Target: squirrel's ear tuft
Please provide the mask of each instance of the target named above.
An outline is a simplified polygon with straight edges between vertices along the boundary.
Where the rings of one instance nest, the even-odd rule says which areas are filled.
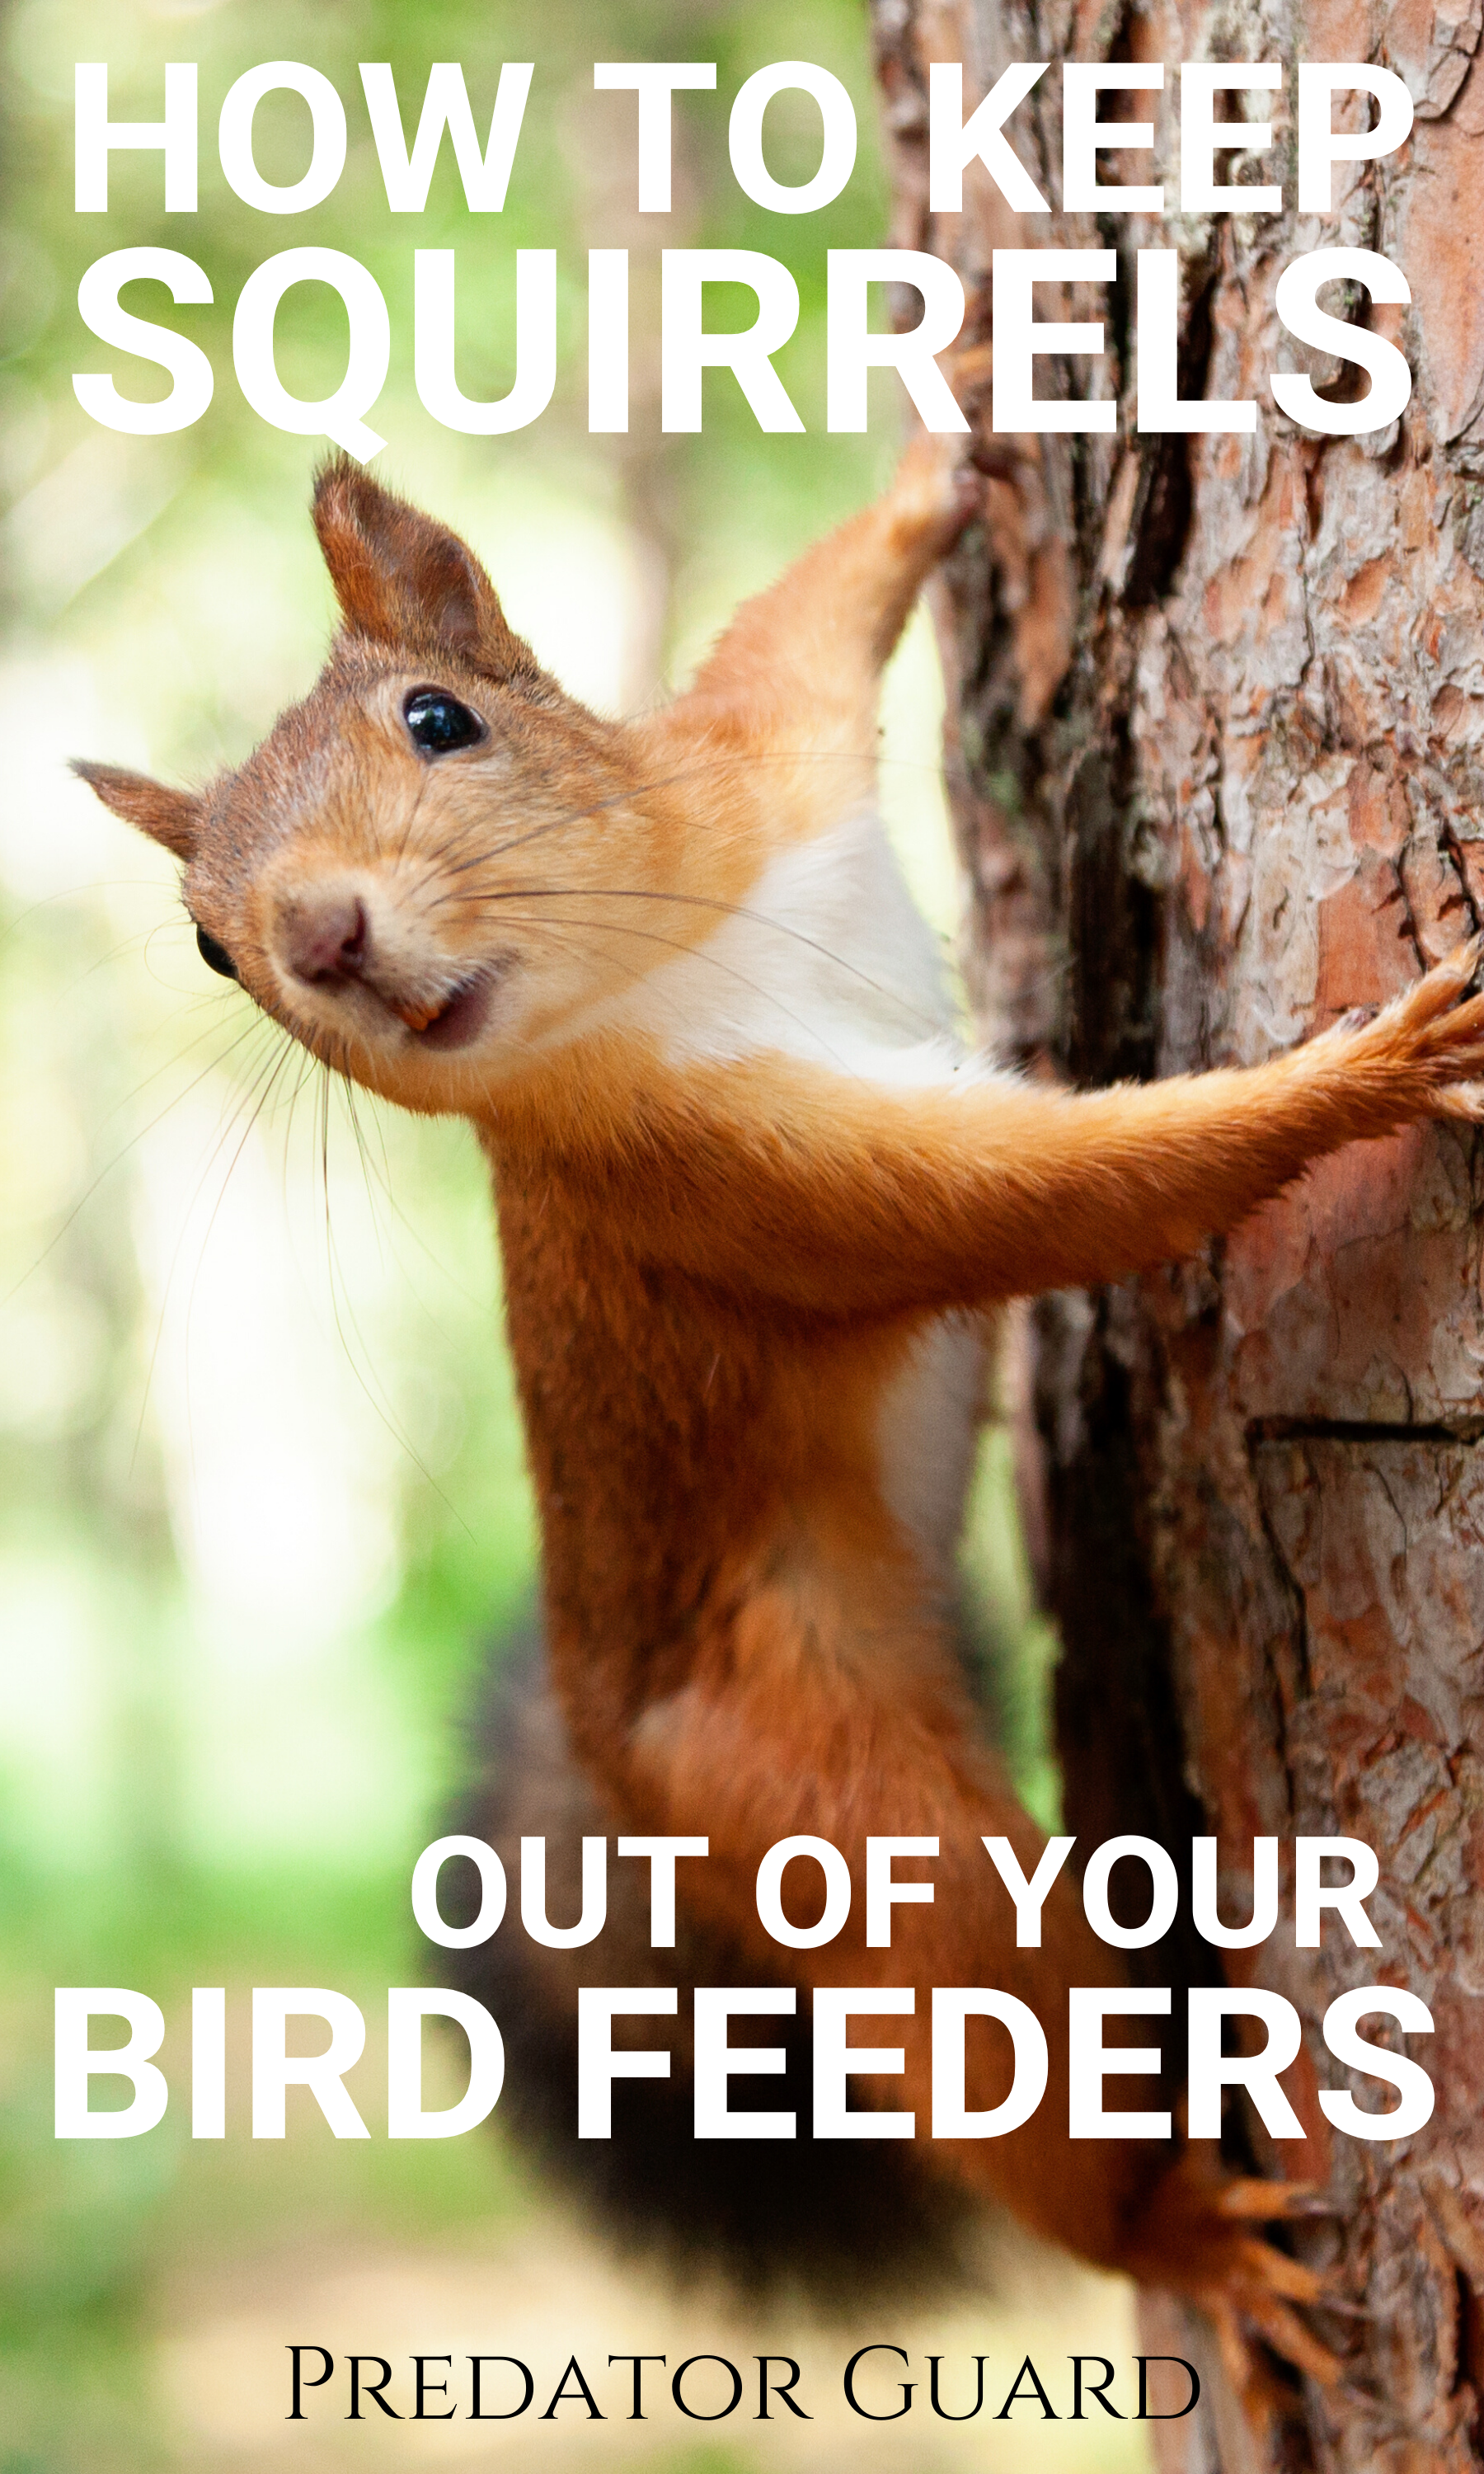
[[[508,627],[492,585],[479,561],[456,534],[386,490],[347,458],[335,458],[320,472],[312,503],[315,526],[346,624],[350,631],[386,644],[424,650],[443,645],[467,665],[497,681],[535,682],[541,674],[529,646]]]
[[[129,770],[74,759],[70,769],[89,786],[108,808],[188,862],[195,855],[203,810],[202,801],[194,794],[169,787]]]

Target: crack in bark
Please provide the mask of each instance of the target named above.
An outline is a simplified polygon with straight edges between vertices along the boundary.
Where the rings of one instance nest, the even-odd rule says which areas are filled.
[[[1289,1568],[1277,1530],[1257,1476],[1254,1458],[1253,1475],[1260,1526],[1279,1586],[1290,1602],[1290,1636],[1296,1679],[1303,1698],[1311,1698],[1313,1689],[1306,1604],[1302,1589]],[[1275,1731],[1274,1755],[1283,1782],[1286,1823],[1291,1835],[1297,1829],[1298,1802],[1293,1762],[1290,1754],[1287,1700],[1271,1636],[1258,1648],[1270,1690]]]
[[[1484,1440],[1484,1415],[1462,1416],[1424,1421],[1392,1421],[1275,1416],[1259,1417],[1249,1421],[1245,1433],[1251,1449],[1272,1443],[1322,1441],[1343,1443],[1401,1443],[1472,1445]]]
[[[1438,819],[1438,837],[1440,849],[1452,864],[1457,878],[1461,903],[1467,913],[1472,933],[1477,934],[1481,924],[1478,907],[1471,890],[1459,838],[1449,819],[1445,813]]]
[[[1401,908],[1403,932],[1411,945],[1420,976],[1425,973],[1427,964],[1411,895],[1405,881],[1405,862],[1416,837],[1409,837],[1392,866],[1395,889],[1394,895],[1381,905],[1381,909],[1390,909],[1392,900],[1399,902]]]

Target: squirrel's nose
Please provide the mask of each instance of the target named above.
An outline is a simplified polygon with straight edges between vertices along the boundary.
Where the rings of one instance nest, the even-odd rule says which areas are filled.
[[[369,929],[365,905],[358,896],[340,887],[298,894],[279,913],[279,944],[285,963],[304,982],[315,985],[363,973],[369,957]]]

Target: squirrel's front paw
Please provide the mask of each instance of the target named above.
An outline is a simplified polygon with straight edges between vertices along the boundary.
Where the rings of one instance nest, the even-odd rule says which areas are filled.
[[[984,509],[984,479],[969,460],[973,441],[963,434],[923,432],[911,441],[898,468],[891,494],[895,511],[914,531],[927,536],[939,555],[950,547],[969,522]]]
[[[1484,1123],[1484,995],[1466,995],[1484,958],[1484,937],[1471,937],[1404,994],[1358,1026],[1348,1019],[1324,1036],[1346,1043],[1349,1071],[1380,1073],[1407,1114]]]

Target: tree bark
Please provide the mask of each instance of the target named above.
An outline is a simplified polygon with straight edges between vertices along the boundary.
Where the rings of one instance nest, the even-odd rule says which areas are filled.
[[[1116,286],[1038,294],[1037,316],[1103,320],[1107,357],[1040,362],[1037,391],[1119,398],[1118,435],[1028,435],[945,581],[938,617],[949,672],[950,776],[973,891],[971,988],[989,1032],[1008,1052],[1089,1083],[1258,1058],[1401,988],[1478,923],[1484,891],[1484,89],[1479,0],[1386,8],[1352,0],[1078,9],[1065,0],[874,0],[900,244],[950,258],[966,280],[969,337],[988,340],[993,248],[1117,248]],[[1239,2124],[1260,2170],[1321,2181],[1339,2212],[1297,2244],[1368,2316],[1314,2316],[1347,2370],[1333,2391],[1295,2386],[1264,2443],[1210,2382],[1213,2410],[1164,2431],[1164,2463],[1449,2474],[1479,2463],[1484,2317],[1484,1377],[1479,1145],[1466,1131],[1423,1128],[1342,1153],[1195,1263],[1095,1296],[1046,1299],[1030,1320],[1031,1537],[1065,1640],[1057,1701],[1069,1825],[1086,1836],[1218,1834],[1226,1919],[1245,1916],[1254,1835],[1352,1835],[1378,1853],[1377,1952],[1355,1951],[1330,1922],[1320,1952],[1296,1952],[1286,1920],[1263,1949],[1226,1956],[1230,1977],[1285,1993],[1305,2019],[1305,2050],[1285,2080],[1308,2135],[1303,2149]],[[1157,152],[1101,158],[1103,182],[1165,181],[1170,216],[1017,216],[971,167],[961,216],[927,208],[927,64],[963,61],[966,114],[1012,60],[1053,63],[1010,126],[1027,170],[1060,208],[1062,59],[1163,61],[1166,93],[1130,97],[1135,118],[1157,116]],[[1282,336],[1273,296],[1284,265],[1318,245],[1379,250],[1405,272],[1413,305],[1367,317],[1404,347],[1416,385],[1403,419],[1380,435],[1324,440],[1279,414],[1267,381],[1282,366],[1343,395],[1342,371]],[[1361,2142],[1330,2132],[1316,2092],[1349,2084],[1319,2034],[1336,1994],[1379,1978],[1409,1985],[1432,2011],[1433,2121],[1407,2144]],[[1270,155],[1217,157],[1217,178],[1283,182],[1281,214],[1177,218],[1176,61],[1209,57],[1282,61],[1285,89],[1245,107],[1276,124]],[[1292,211],[1293,62],[1376,59],[1405,78],[1418,110],[1410,143],[1383,163],[1337,167],[1330,219]],[[1138,436],[1134,424],[1134,250],[1182,247],[1181,396],[1257,400],[1255,435]],[[1163,1948],[1160,1967],[1214,1975],[1218,1953]]]

